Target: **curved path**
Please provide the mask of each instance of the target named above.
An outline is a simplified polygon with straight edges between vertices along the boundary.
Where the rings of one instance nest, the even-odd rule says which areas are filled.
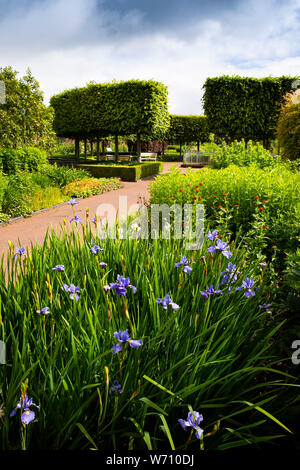
[[[11,241],[15,246],[27,246],[31,243],[42,242],[48,228],[59,229],[64,219],[68,222],[73,216],[71,206],[64,204],[58,207],[44,211],[29,217],[20,219],[0,227],[0,253],[6,252],[8,248],[8,241]],[[97,208],[100,204],[112,204],[118,210],[120,196],[127,196],[127,204],[128,208],[132,205],[138,202],[139,196],[149,200],[149,193],[148,189],[149,181],[153,181],[155,177],[149,177],[137,182],[123,182],[123,187],[119,189],[96,196],[89,197],[81,200],[79,205],[76,208],[76,213],[84,219],[85,217],[86,208],[89,208],[90,220],[96,212]],[[180,167],[181,163],[175,163],[165,162],[163,172],[167,172],[174,165]],[[180,171],[184,172],[187,170],[183,169]]]

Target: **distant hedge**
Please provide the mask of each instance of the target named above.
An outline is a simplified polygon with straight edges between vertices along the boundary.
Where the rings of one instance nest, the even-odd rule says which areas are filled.
[[[285,76],[273,78],[269,77],[260,79],[247,77],[229,76],[223,76],[212,78],[208,78],[203,86],[204,90],[203,102],[210,132],[228,141],[246,139],[244,140],[262,141],[266,143],[270,139],[275,137],[277,122],[284,95],[291,90],[292,82],[300,77],[289,77]]]
[[[130,80],[121,82],[100,84],[91,83],[85,87],[65,91],[51,98],[50,103],[54,110],[54,128],[58,136],[78,139],[85,138],[102,138],[113,135],[126,135],[135,134],[156,136],[158,139],[163,137],[169,127],[169,119],[167,95],[167,87],[161,83],[153,81]]]
[[[142,178],[154,175],[162,172],[163,168],[162,162],[150,162],[134,165],[118,165],[98,164],[84,165],[86,164],[75,165],[75,167],[88,171],[93,177],[98,178],[120,177],[124,181],[137,181]]]
[[[209,132],[208,127],[207,120],[206,116],[190,115],[170,115],[170,127],[168,133],[168,141],[171,143],[175,143],[179,144],[193,142],[204,142],[208,141],[209,137]]]
[[[300,159],[300,103],[296,104],[292,102],[292,97],[289,93],[286,98],[285,106],[282,106],[278,122],[277,132],[277,136],[280,147],[280,152],[283,158],[287,159],[292,160]]]

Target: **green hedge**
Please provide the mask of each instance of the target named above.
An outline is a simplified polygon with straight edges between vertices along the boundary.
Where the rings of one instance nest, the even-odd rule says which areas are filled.
[[[169,142],[174,143],[204,142],[209,141],[209,132],[208,127],[207,120],[206,116],[190,115],[170,115],[170,128],[168,132],[168,138]]]
[[[130,80],[116,83],[90,84],[85,87],[68,90],[51,98],[50,102],[55,111],[54,128],[59,137],[82,138],[105,137],[109,135],[147,134],[154,135],[158,138],[162,138],[169,127],[169,115],[168,110],[167,87],[161,83],[153,81]]]
[[[29,147],[25,146],[17,149],[7,148],[0,148],[0,166],[4,173],[9,174],[15,174],[17,171],[26,169],[31,172],[34,171],[39,171],[43,167],[48,164],[47,155],[45,151],[34,147]]]
[[[283,101],[283,97],[291,88],[292,82],[297,78],[283,76],[275,78],[271,77],[259,79],[256,78],[233,76],[224,76],[207,79],[203,86],[205,91],[203,98],[204,109],[208,120],[208,124],[210,131],[219,137],[224,138],[228,141],[236,139],[241,141],[241,139],[266,142],[275,136],[276,126],[280,110],[280,106]]]
[[[128,166],[124,165],[96,165],[94,164],[90,165],[80,164],[75,167],[88,171],[94,177],[99,178],[118,177],[125,181],[137,181],[142,178],[154,175],[162,172],[163,168],[162,162],[151,162]]]

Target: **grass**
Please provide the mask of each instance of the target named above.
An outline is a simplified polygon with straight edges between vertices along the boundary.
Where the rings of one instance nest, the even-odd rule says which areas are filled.
[[[201,251],[185,251],[185,242],[181,240],[158,240],[97,238],[88,223],[69,232],[64,229],[60,234],[48,233],[42,246],[32,245],[27,257],[20,256],[14,261],[15,247],[11,246],[6,263],[2,260],[0,271],[0,338],[7,344],[7,364],[0,367],[0,399],[4,415],[0,420],[0,448],[5,449],[109,449],[198,450],[200,444],[193,433],[184,433],[177,420],[186,417],[189,409],[203,413],[204,438],[201,442],[205,449],[227,449],[276,441],[292,432],[284,422],[285,411],[298,399],[297,386],[291,388],[290,396],[286,398],[288,384],[296,384],[296,379],[278,369],[276,363],[290,359],[279,356],[273,340],[282,325],[258,305],[272,301],[272,286],[264,279],[264,272],[256,263],[246,264],[246,253],[242,245],[231,244],[232,260],[239,272],[236,284],[240,286],[246,276],[253,278],[258,289],[253,298],[246,298],[243,290],[229,292],[223,287],[223,295],[215,295],[205,298],[200,292],[212,284],[216,289],[229,262],[220,252],[207,254],[210,242],[207,238]],[[29,424],[25,430],[20,424],[20,415],[10,418],[9,414],[19,400],[21,383],[40,408],[36,412],[36,421]],[[132,339],[142,339],[143,345],[136,350],[125,344],[121,353],[113,355],[114,332],[128,328]],[[116,281],[118,273],[128,277],[137,290],[135,294],[129,287],[126,297],[118,297],[114,290],[106,291],[104,286]],[[181,307],[177,310],[165,309],[154,300],[167,294]],[[79,286],[81,291],[78,302],[72,301],[62,288],[64,283]],[[192,273],[186,274],[174,266],[184,254],[191,259]],[[97,255],[90,253],[92,236],[104,250]],[[114,379],[122,383],[123,393],[108,392]],[[45,317],[35,312],[46,306],[50,307],[50,314]],[[51,270],[59,263],[66,267],[62,273]],[[106,268],[101,267],[100,262],[108,263]]]

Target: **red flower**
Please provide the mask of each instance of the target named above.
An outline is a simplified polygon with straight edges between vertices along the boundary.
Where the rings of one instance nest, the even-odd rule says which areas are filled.
[[[197,199],[197,196],[194,196],[193,199]]]
[[[182,192],[183,190],[184,189],[180,189],[178,190]]]
[[[199,190],[195,190],[195,192],[199,192]]]
[[[226,193],[221,194],[224,196],[225,196],[228,194]]]
[[[258,199],[259,196],[257,195],[256,194],[255,199]]]
[[[268,227],[265,225],[262,227],[265,229]]]
[[[262,207],[258,208],[262,211],[264,211],[264,208]]]
[[[195,186],[196,188],[200,186],[198,185]]]
[[[203,183],[201,182],[199,182],[199,185],[203,186]]]
[[[262,203],[265,203],[266,201],[267,200],[263,200]]]

